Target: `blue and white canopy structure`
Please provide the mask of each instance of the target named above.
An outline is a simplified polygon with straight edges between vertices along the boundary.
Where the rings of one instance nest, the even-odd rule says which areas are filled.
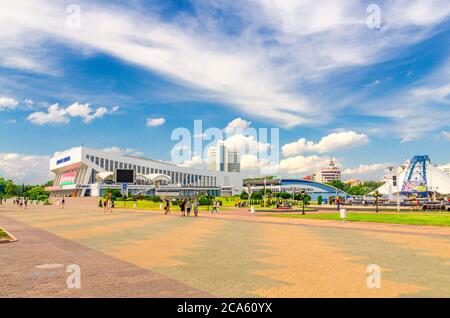
[[[445,173],[432,164],[428,155],[418,155],[409,160],[408,160],[404,166],[400,167],[396,173],[394,172],[385,177],[385,182],[381,187],[377,189],[380,194],[385,195],[400,194],[406,196],[428,196],[430,192],[444,194],[450,194],[450,176]]]

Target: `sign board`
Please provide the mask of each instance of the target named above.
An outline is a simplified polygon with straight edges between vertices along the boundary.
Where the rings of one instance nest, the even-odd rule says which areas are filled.
[[[121,186],[121,195],[124,196],[128,196],[128,185],[127,183],[123,183]]]
[[[76,175],[76,171],[69,171],[71,172],[67,172],[63,173],[61,178],[60,183],[61,186],[74,184],[75,182]]]
[[[134,183],[135,181],[135,170],[131,169],[116,169],[115,172],[115,182],[118,183]]]
[[[56,161],[56,165],[61,165],[59,164],[65,163],[69,161],[70,161],[71,157],[70,159],[70,156],[66,156],[68,157],[65,157]]]
[[[346,217],[346,209],[341,208],[339,211],[340,213],[340,218],[345,219]]]

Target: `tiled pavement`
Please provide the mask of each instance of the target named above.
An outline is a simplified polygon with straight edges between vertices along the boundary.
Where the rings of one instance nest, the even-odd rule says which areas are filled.
[[[63,211],[58,211],[53,207],[32,207],[24,211],[12,206],[1,206],[0,211],[0,227],[4,227],[21,240],[16,243],[0,245],[0,296],[80,296],[85,297],[108,296],[197,297],[201,296],[252,297],[450,297],[450,230],[446,228],[354,223],[313,220],[291,220],[247,215],[238,211],[224,212],[220,215],[205,214],[198,218],[183,218],[163,215],[159,212],[115,210],[111,215],[95,207],[68,207]],[[81,289],[66,289],[67,264],[79,264],[81,269]],[[382,269],[381,288],[367,288],[368,264],[378,264]],[[37,269],[38,264],[62,264],[58,269]]]

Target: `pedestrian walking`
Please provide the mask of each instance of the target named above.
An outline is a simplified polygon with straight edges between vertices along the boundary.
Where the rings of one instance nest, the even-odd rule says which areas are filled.
[[[56,206],[57,204],[57,208],[59,211],[61,203],[59,197],[57,200]]]
[[[170,203],[169,199],[165,199],[165,201],[164,210],[166,215],[170,213]]]
[[[108,199],[107,204],[107,209],[111,214],[112,212],[112,204],[113,206],[112,201],[111,199]]]
[[[211,213],[211,214],[215,212],[218,213],[218,204],[217,200],[214,200],[213,205],[213,207],[210,213]]]
[[[190,199],[188,199],[187,204],[187,215],[189,218],[191,210],[192,206],[192,203]]]
[[[63,197],[61,201],[61,209],[64,209],[65,205],[65,197]]]
[[[194,216],[196,217],[198,216],[199,202],[197,198],[194,202]]]

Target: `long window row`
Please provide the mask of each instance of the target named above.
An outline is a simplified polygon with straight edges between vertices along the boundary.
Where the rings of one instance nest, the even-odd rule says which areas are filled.
[[[173,171],[148,167],[137,165],[133,165],[128,163],[111,160],[104,158],[88,155],[86,155],[86,159],[90,161],[99,166],[107,171],[112,172],[117,169],[134,169],[137,173],[145,175],[154,174],[163,174],[168,176],[172,179],[172,183],[176,184],[180,184],[184,186],[188,185],[197,186],[217,186],[217,178],[212,176],[208,176],[193,174],[184,173]]]

